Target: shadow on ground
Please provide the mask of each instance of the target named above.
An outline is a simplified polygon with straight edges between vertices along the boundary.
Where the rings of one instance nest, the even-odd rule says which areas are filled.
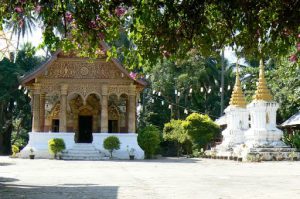
[[[154,159],[136,160],[103,160],[105,161],[122,162],[130,162],[134,163],[138,162],[149,163],[196,163],[201,161],[200,159],[194,158],[186,158],[182,157],[178,158],[172,157],[161,157],[163,158]]]
[[[4,162],[0,162],[0,166],[4,166],[15,165],[15,163],[10,163]]]
[[[118,186],[98,186],[91,184],[65,184],[57,186],[36,186],[2,183],[0,183],[0,198],[3,199],[101,199],[117,199],[118,193]]]

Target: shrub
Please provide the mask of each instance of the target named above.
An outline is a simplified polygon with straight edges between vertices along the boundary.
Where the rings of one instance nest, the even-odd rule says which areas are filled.
[[[206,148],[206,145],[213,140],[218,133],[219,131],[219,126],[214,123],[209,116],[196,113],[191,113],[182,124],[188,135],[189,135],[194,146],[200,150],[202,148]]]
[[[121,144],[118,137],[114,136],[110,136],[106,138],[103,142],[103,147],[110,152],[110,158],[112,158],[112,154],[114,150],[116,150],[120,149],[120,144]]]
[[[283,140],[285,144],[290,145],[290,146],[298,149],[299,151],[300,147],[300,135],[298,134],[289,134],[285,133],[283,136]]]
[[[58,153],[62,152],[65,148],[65,143],[63,139],[59,138],[52,138],[54,139],[50,139],[48,142],[48,145],[50,153],[54,154],[54,158],[56,158]]]
[[[292,143],[292,146],[298,149],[299,151],[300,147],[300,135],[298,134],[294,134],[296,135],[293,135],[291,139]]]
[[[177,152],[177,156],[179,156],[182,150],[182,148],[183,144],[187,142],[189,139],[188,135],[184,129],[182,125],[183,120],[171,120],[170,122],[165,124],[164,126],[163,133],[163,139],[167,141],[172,141],[176,143]]]
[[[159,146],[160,142],[160,132],[158,128],[152,125],[149,125],[141,130],[138,134],[138,136],[137,138],[139,146],[143,149],[145,153],[146,159],[151,159],[154,154],[156,150]]]
[[[16,155],[19,151],[19,147],[15,145],[12,145],[12,154],[13,152],[12,156],[15,157],[16,157]]]

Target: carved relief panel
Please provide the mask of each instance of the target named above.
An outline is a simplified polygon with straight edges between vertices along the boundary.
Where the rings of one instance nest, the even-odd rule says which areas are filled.
[[[106,79],[115,79],[122,78],[122,72],[118,69],[116,67],[113,63],[109,62],[90,62],[84,61],[80,62],[68,61],[56,61],[49,67],[47,72],[45,75],[46,78],[62,78],[83,79],[91,79],[95,78]]]

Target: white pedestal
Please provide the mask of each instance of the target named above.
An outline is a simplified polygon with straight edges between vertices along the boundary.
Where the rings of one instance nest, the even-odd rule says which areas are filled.
[[[23,158],[28,158],[31,153],[29,149],[33,149],[35,158],[51,158],[53,155],[50,154],[48,148],[48,141],[53,138],[62,138],[65,142],[66,146],[66,150],[70,149],[75,145],[74,139],[75,133],[56,133],[34,132],[29,132],[29,141],[26,147],[20,152],[19,156]],[[114,135],[118,137],[121,143],[120,150],[114,151],[113,156],[119,159],[129,159],[129,155],[127,149],[135,148],[135,159],[144,159],[144,152],[139,146],[137,142],[137,134],[133,133],[93,133],[93,140],[92,144],[101,152],[109,155],[109,152],[103,148],[103,142],[106,137]]]

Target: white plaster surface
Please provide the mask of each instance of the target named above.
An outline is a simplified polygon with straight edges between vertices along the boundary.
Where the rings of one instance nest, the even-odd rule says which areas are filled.
[[[32,131],[29,135],[29,140],[28,144],[20,153],[20,157],[24,158],[28,158],[30,153],[31,147],[34,151],[36,158],[51,158],[53,155],[50,154],[48,148],[48,141],[52,138],[60,138],[64,139],[66,146],[66,150],[70,149],[74,146],[75,142],[74,141],[74,137],[75,133],[46,133],[42,132],[38,133],[36,132],[32,133]],[[109,155],[109,152],[103,148],[103,140],[109,136],[117,136],[121,143],[120,149],[113,152],[113,157],[120,159],[129,159],[128,149],[134,148],[135,150],[134,154],[136,159],[144,159],[144,152],[139,146],[137,142],[137,134],[133,133],[93,133],[93,140],[92,144],[101,152],[105,154]]]
[[[291,198],[300,198],[300,162],[273,162],[251,163],[241,163],[232,161],[203,159],[170,159],[126,161],[70,161],[39,159],[35,160],[23,159],[10,159],[6,157],[0,157],[0,199],[7,199],[124,199],[199,199],[203,198],[208,199],[254,199],[258,198],[261,199],[270,198],[274,199]]]

